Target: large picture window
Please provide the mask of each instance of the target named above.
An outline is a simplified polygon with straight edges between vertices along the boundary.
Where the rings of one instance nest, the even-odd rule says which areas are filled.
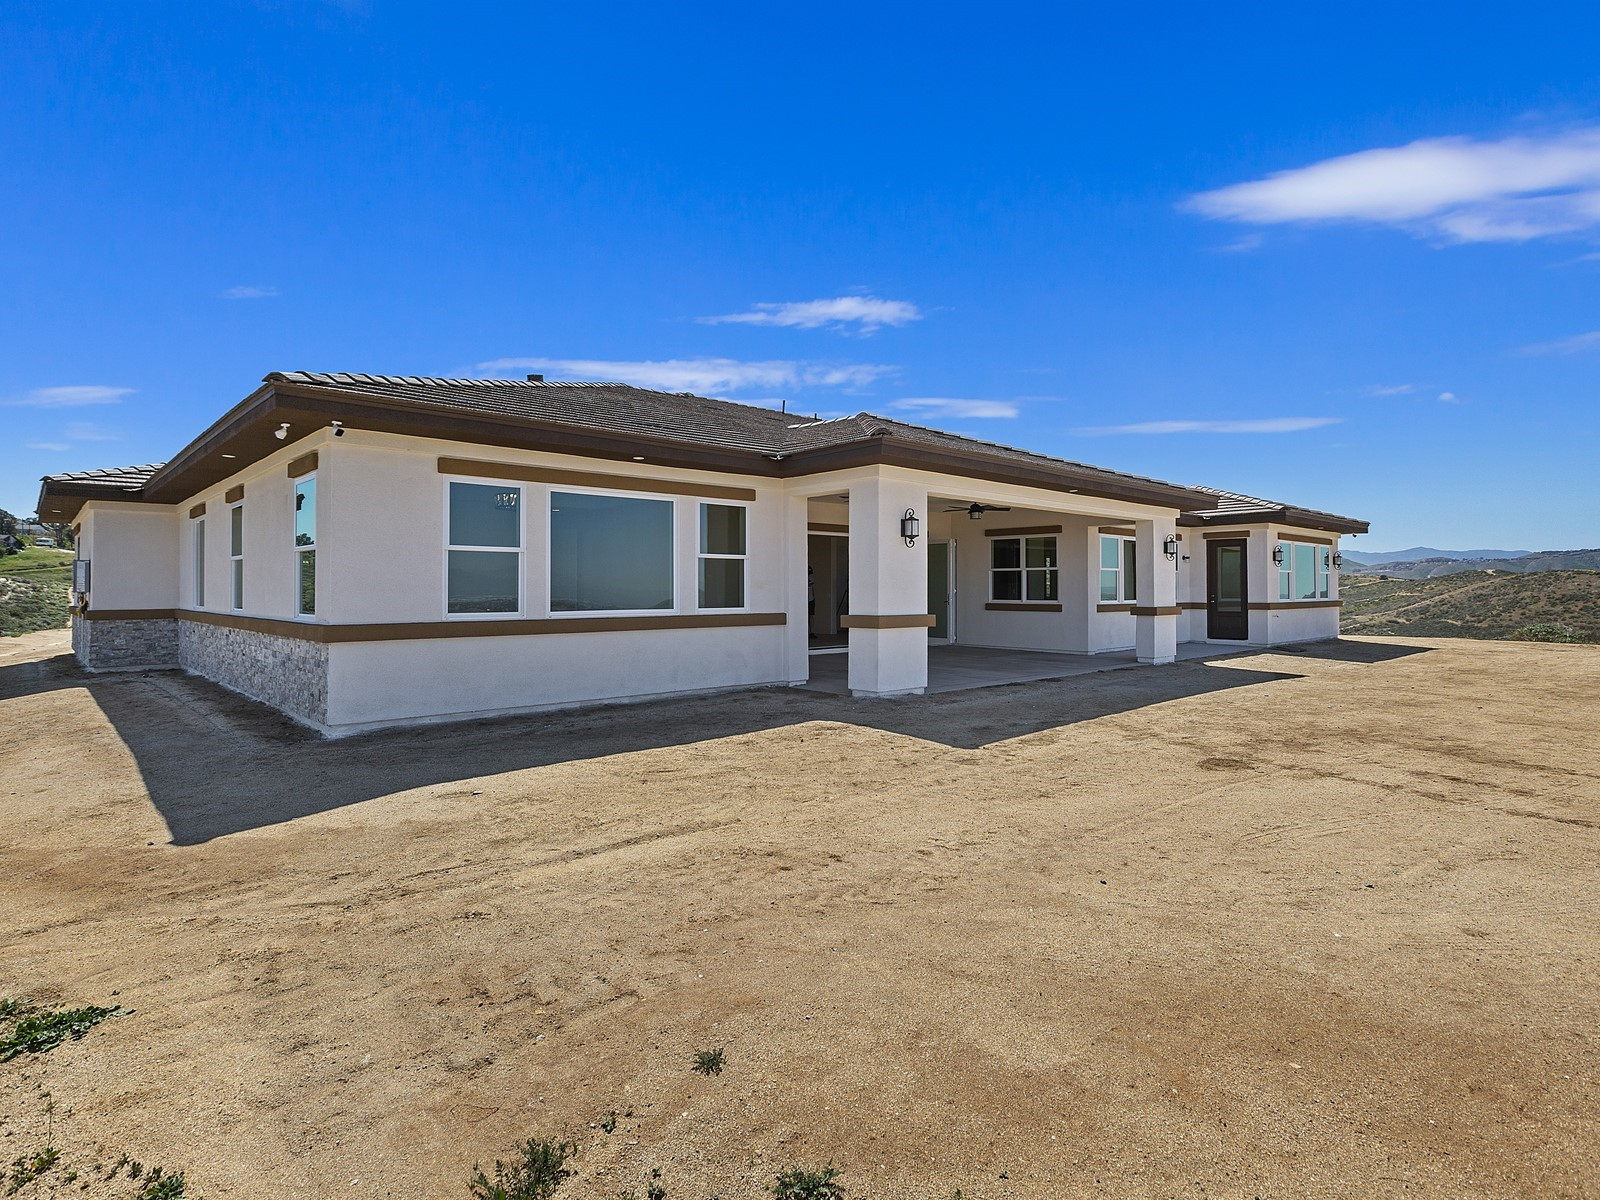
[[[301,477],[295,484],[293,533],[296,561],[296,613],[303,616],[314,615],[316,611],[317,507],[316,502],[316,476]]]
[[[1039,537],[991,538],[991,600],[999,602],[1059,601],[1059,566],[1056,536]]]
[[[521,606],[523,527],[522,488],[512,485],[450,482],[448,486],[447,544],[447,613],[459,615],[519,613]]]
[[[1100,535],[1099,599],[1103,603],[1134,603],[1137,599],[1136,540],[1113,535]]]
[[[230,573],[231,607],[235,610],[242,610],[244,606],[243,594],[244,574],[243,549],[243,534],[244,506],[240,504],[229,509],[230,521]]]
[[[550,496],[550,606],[552,612],[640,612],[675,608],[673,557],[673,501],[557,491]]]
[[[1278,544],[1282,547],[1282,562],[1278,564],[1278,598],[1282,600],[1329,598],[1332,548],[1324,545],[1285,541]]]
[[[746,606],[747,511],[743,506],[702,503],[700,507],[698,582],[698,602],[701,609],[738,609]]]

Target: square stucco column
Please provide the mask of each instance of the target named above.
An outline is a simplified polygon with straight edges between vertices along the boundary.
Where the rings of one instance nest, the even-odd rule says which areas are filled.
[[[927,614],[927,491],[919,485],[878,477],[852,484],[849,489],[849,544],[848,685],[854,696],[889,696],[921,693],[926,689],[928,631],[933,619]],[[924,532],[913,546],[906,546],[900,534],[901,520],[907,509],[913,510]]]
[[[1141,664],[1160,664],[1173,662],[1176,656],[1178,616],[1180,612],[1176,596],[1177,573],[1174,562],[1165,556],[1162,546],[1166,539],[1176,534],[1175,516],[1135,521],[1138,600],[1133,610],[1136,622],[1136,657]]]
[[[783,570],[784,574],[783,605],[786,616],[784,639],[788,681],[792,684],[803,684],[809,680],[808,635],[809,631],[807,571],[808,565],[808,499],[803,496],[786,496],[783,500]]]

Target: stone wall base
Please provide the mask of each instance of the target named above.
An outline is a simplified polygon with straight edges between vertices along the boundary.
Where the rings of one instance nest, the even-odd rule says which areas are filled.
[[[89,620],[75,613],[72,618],[72,645],[74,653],[82,665],[91,670],[146,669],[176,668],[179,664],[179,645],[178,622],[171,618],[112,620]]]
[[[176,665],[322,729],[326,727],[328,694],[328,649],[327,645],[272,634],[178,620]]]

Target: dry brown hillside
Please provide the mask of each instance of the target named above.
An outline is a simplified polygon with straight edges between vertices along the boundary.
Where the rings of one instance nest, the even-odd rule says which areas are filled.
[[[1344,604],[1341,628],[1347,634],[1507,638],[1533,627],[1559,626],[1575,636],[1562,637],[1541,629],[1533,631],[1532,640],[1576,640],[1600,643],[1600,571],[1582,570],[1515,574],[1498,571],[1474,571],[1427,579],[1404,579],[1346,575],[1339,580]]]

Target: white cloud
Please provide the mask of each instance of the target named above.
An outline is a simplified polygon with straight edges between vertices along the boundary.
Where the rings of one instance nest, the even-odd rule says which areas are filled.
[[[1217,248],[1219,253],[1240,254],[1252,253],[1261,248],[1265,240],[1262,234],[1252,234],[1244,235]]]
[[[1541,343],[1523,347],[1519,353],[1527,355],[1570,355],[1600,348],[1600,330],[1597,330],[1545,343]]]
[[[116,441],[121,439],[121,434],[90,422],[78,421],[68,423],[63,433],[69,440],[78,442],[93,441]]]
[[[73,385],[35,389],[16,399],[4,401],[7,405],[46,408],[60,408],[119,403],[124,396],[133,393],[133,388],[90,385]]]
[[[892,403],[889,407],[896,410],[911,412],[927,418],[940,419],[1006,419],[1018,417],[1019,411],[1016,403],[1000,401],[942,398],[907,398]]]
[[[225,289],[221,294],[223,298],[231,300],[247,300],[278,297],[280,293],[276,287],[266,286],[238,285]]]
[[[884,326],[900,327],[922,318],[923,314],[915,304],[905,301],[883,299],[871,296],[851,296],[801,302],[759,303],[746,312],[699,318],[704,324],[743,324],[811,329],[821,327],[844,328],[854,325],[861,333],[871,333]]]
[[[1403,146],[1362,151],[1192,196],[1183,206],[1208,217],[1257,224],[1336,221],[1365,222],[1397,226],[1418,234],[1459,242],[1520,241],[1600,227],[1600,128],[1584,128],[1553,136],[1480,141],[1462,137],[1423,139]]]
[[[1341,418],[1307,417],[1291,417],[1247,420],[1181,420],[1146,422],[1122,425],[1082,428],[1075,431],[1078,435],[1095,436],[1126,435],[1154,435],[1192,433],[1231,434],[1261,434],[1298,432],[1340,423]]]
[[[28,449],[39,451],[54,452],[63,452],[69,450],[70,446],[64,443],[44,442],[31,442],[25,444]]]
[[[1401,384],[1399,385],[1376,385],[1363,389],[1362,395],[1369,397],[1383,397],[1414,394],[1417,390],[1416,384]]]
[[[1445,391],[1440,393],[1437,398],[1439,401],[1449,403],[1462,403],[1454,392]]]
[[[530,370],[554,373],[574,379],[616,381],[667,392],[689,391],[704,394],[745,391],[752,388],[773,389],[819,387],[858,390],[897,370],[888,365],[808,362],[784,360],[751,361],[709,358],[633,361],[585,360],[537,358],[503,358],[477,364],[480,371]]]

